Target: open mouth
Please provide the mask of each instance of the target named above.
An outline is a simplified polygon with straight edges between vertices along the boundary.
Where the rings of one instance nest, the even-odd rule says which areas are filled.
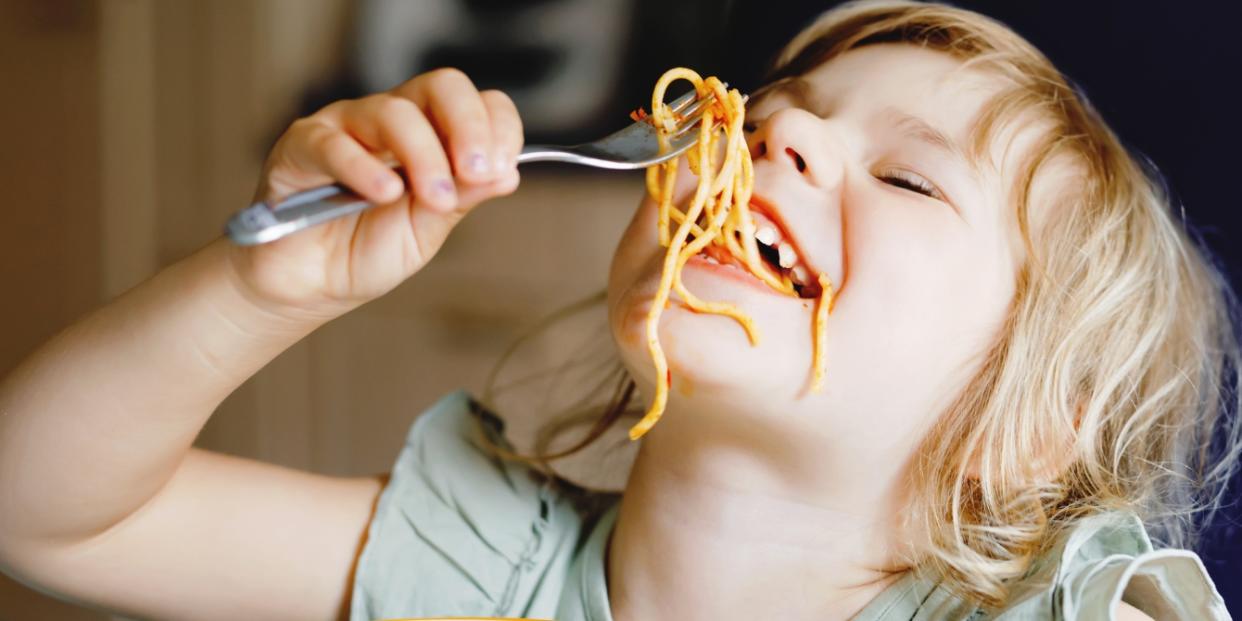
[[[806,263],[791,237],[777,221],[766,213],[766,208],[760,203],[752,203],[750,212],[755,225],[755,239],[761,263],[779,280],[788,280],[798,297],[811,299],[820,297],[822,290],[817,277],[819,272]],[[735,257],[727,250],[713,243],[702,252],[711,262],[734,266],[746,271],[750,271],[742,258]]]
[[[788,278],[799,297],[806,298],[818,298],[821,292],[817,277],[819,272],[811,267],[803,258],[792,238],[776,221],[768,216],[760,204],[756,203],[752,205],[751,215],[755,223],[755,237],[760,257],[769,268],[782,279]]]

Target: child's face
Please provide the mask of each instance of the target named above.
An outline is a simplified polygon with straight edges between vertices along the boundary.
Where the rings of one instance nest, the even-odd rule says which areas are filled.
[[[761,417],[766,425],[786,425],[802,434],[884,435],[924,429],[931,417],[962,389],[997,336],[1013,294],[1023,248],[997,165],[976,169],[953,149],[965,152],[973,118],[996,86],[986,74],[961,69],[959,61],[941,53],[897,43],[855,49],[822,65],[797,80],[763,91],[748,104],[749,144],[754,161],[756,198],[774,209],[811,271],[828,273],[839,295],[827,325],[825,384],[821,393],[808,394],[815,300],[785,297],[735,269],[690,262],[682,273],[685,286],[704,300],[731,302],[753,318],[760,333],[760,344],[752,348],[739,324],[725,317],[695,314],[674,301],[661,319],[660,336],[673,376],[669,413],[685,410],[718,417]],[[616,251],[609,282],[610,324],[623,359],[647,399],[652,394],[654,375],[644,336],[646,314],[659,281],[664,250],[656,241],[656,203],[645,198]],[[696,180],[682,165],[675,202],[684,209]],[[912,185],[931,185],[933,197],[908,189]],[[995,162],[1006,161],[997,148]]]

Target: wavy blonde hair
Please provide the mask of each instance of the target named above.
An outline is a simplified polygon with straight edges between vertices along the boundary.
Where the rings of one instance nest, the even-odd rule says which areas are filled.
[[[906,43],[940,51],[996,78],[1002,87],[981,109],[970,144],[980,159],[1007,130],[1037,126],[1040,135],[1011,176],[1010,195],[1028,254],[1005,325],[980,370],[923,441],[911,482],[910,532],[919,537],[912,566],[944,579],[956,593],[989,607],[1004,604],[1011,584],[1078,519],[1103,511],[1130,510],[1142,517],[1157,542],[1189,548],[1197,528],[1217,507],[1239,455],[1239,427],[1235,413],[1239,359],[1228,286],[1172,211],[1159,177],[1129,153],[1087,101],[1039,51],[1001,23],[972,12],[948,6],[896,0],[847,3],[824,14],[787,44],[768,75],[768,82],[799,75],[851,49],[879,43]],[[549,455],[541,441],[542,463],[585,447],[626,413],[633,383],[624,380],[587,435],[568,450]],[[1037,179],[1055,175],[1056,193],[1033,194]]]
[[[1172,212],[1160,178],[1129,153],[1088,102],[1040,52],[1003,24],[964,9],[905,1],[852,2],[824,14],[782,50],[769,79],[799,75],[848,50],[871,44],[900,42],[938,50],[996,78],[1003,86],[983,107],[970,138],[976,157],[983,158],[998,137],[1015,124],[1039,127],[1041,136],[1025,152],[1009,190],[1027,252],[1004,331],[975,378],[943,415],[923,443],[911,483],[913,505],[907,516],[923,540],[917,566],[945,577],[957,592],[992,607],[1005,601],[1008,582],[1024,575],[1032,560],[1076,520],[1098,512],[1120,509],[1137,512],[1164,545],[1190,546],[1197,525],[1216,508],[1238,458],[1237,387],[1239,355],[1228,286]],[[1046,175],[1057,176],[1057,192],[1034,195],[1035,181]]]

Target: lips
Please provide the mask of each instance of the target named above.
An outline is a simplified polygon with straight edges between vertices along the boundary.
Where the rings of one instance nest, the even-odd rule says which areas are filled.
[[[787,278],[793,283],[796,294],[804,298],[814,298],[820,296],[821,290],[817,277],[822,272],[808,260],[774,203],[759,196],[751,196],[750,209],[755,226],[754,232],[760,256],[768,268],[780,278]],[[741,261],[735,259],[721,249],[711,256],[720,262],[730,261],[742,267]]]

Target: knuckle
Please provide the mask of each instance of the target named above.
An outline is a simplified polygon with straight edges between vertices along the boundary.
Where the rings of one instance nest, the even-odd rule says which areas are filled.
[[[520,132],[521,122],[516,106],[508,95],[500,91],[493,90],[482,93],[484,100],[496,123],[501,126],[502,130]]]
[[[289,126],[286,131],[286,135],[295,136],[312,137],[326,127],[325,124],[314,116],[297,118]]]
[[[306,118],[313,120],[320,119],[337,118],[347,110],[353,104],[355,100],[344,99],[335,101],[321,108]]]
[[[345,153],[352,152],[350,148],[355,144],[354,139],[349,137],[343,132],[337,132],[337,130],[328,129],[319,135],[319,147],[328,152],[340,152]]]
[[[375,109],[377,114],[382,117],[406,118],[412,112],[411,108],[416,108],[415,104],[411,101],[402,97],[384,94],[385,95],[377,95],[374,104]]]
[[[309,128],[306,140],[309,147],[315,152],[327,154],[341,148],[340,140],[344,138],[343,134],[318,123],[316,126]]]
[[[453,84],[471,84],[470,80],[464,72],[454,67],[444,67],[433,70],[427,74],[429,81],[438,84],[446,85]]]
[[[468,110],[458,111],[459,116],[455,128],[462,138],[469,141],[490,141],[492,132],[492,121],[486,109]]]
[[[368,171],[372,164],[371,158],[367,155],[362,153],[351,153],[343,156],[339,164],[340,173],[353,176],[359,176]]]
[[[350,139],[341,135],[335,135],[324,140],[327,145],[324,157],[325,166],[332,175],[339,178],[343,175],[357,175],[362,173],[369,164],[367,154],[354,149],[345,148],[346,144]]]
[[[423,149],[418,151],[414,154],[417,165],[421,168],[430,172],[442,173],[446,173],[450,168],[448,157],[442,148],[435,149]]]
[[[473,134],[462,136],[453,142],[452,149],[454,162],[474,168],[477,164],[474,160],[487,152],[490,144],[486,136],[478,133],[471,133]]]
[[[522,124],[519,118],[515,115],[496,121],[496,130],[498,134],[506,139],[520,139],[524,133]]]
[[[512,100],[505,92],[495,89],[489,89],[480,92],[480,96],[484,99],[485,102],[491,105],[507,108],[516,108]]]
[[[486,113],[479,114],[466,110],[458,110],[454,116],[448,120],[448,133],[449,141],[453,143],[461,143],[485,141],[489,139],[490,133],[490,123]]]
[[[351,179],[364,179],[369,178],[373,162],[368,155],[361,153],[344,154],[335,168],[334,176],[344,181]]]

